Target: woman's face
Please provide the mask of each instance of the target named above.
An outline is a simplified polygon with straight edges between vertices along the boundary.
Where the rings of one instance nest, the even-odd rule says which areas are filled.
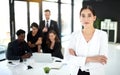
[[[49,33],[49,38],[51,41],[55,40],[56,35],[53,33]]]
[[[34,27],[32,27],[32,32],[36,34],[38,32],[38,28]]]
[[[80,20],[83,26],[85,27],[89,27],[93,26],[94,21],[96,20],[96,16],[94,16],[92,12],[88,9],[84,9],[81,13],[80,18]]]

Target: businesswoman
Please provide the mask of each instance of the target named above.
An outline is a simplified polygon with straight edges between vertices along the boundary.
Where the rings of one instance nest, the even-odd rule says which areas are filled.
[[[70,41],[69,46],[68,45],[69,51],[68,50],[70,58],[69,61],[70,67],[72,68],[71,71],[71,75],[105,75],[104,70],[104,66],[107,62],[107,58],[108,44],[108,38],[106,32],[105,32],[101,30],[95,29],[93,25],[95,20],[96,20],[96,17],[95,12],[92,8],[91,6],[86,6],[82,8],[80,12],[80,20],[82,24],[83,28],[81,31],[75,32],[72,33]]]
[[[63,54],[62,56],[61,47],[62,49],[61,43],[58,37],[56,32],[54,30],[50,30],[48,33],[48,36],[46,42],[46,46],[44,52],[47,53],[51,53],[53,55],[51,56],[57,57],[63,59]]]
[[[41,48],[42,40],[42,32],[39,30],[38,25],[37,23],[33,22],[31,25],[32,31],[30,31],[27,35],[27,39],[28,45],[32,51],[33,52],[41,52]]]

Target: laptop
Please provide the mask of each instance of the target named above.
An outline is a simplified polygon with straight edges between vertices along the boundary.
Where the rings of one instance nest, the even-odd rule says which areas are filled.
[[[36,61],[34,62],[47,63],[52,63],[53,61],[52,62],[52,57],[51,53],[33,53],[33,54],[32,58]]]

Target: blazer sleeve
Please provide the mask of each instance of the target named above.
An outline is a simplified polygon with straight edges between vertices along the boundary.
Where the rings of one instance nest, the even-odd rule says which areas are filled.
[[[59,39],[60,37],[60,28],[59,30],[58,25],[56,21],[55,24],[55,30],[58,35]]]
[[[56,42],[53,49],[51,49],[49,50],[53,52],[51,52],[52,54],[52,55],[63,59],[63,56],[61,50],[61,43],[60,42]]]
[[[45,21],[41,21],[39,27],[40,30],[42,31],[45,26]]]
[[[60,30],[58,26],[57,22],[52,20],[52,24],[51,24],[53,28],[53,30],[55,30],[59,38],[60,38]]]
[[[32,56],[32,51],[29,47],[27,43],[25,41],[25,45],[24,45],[26,49],[24,49],[28,52],[26,53],[30,53]]]
[[[6,58],[9,60],[16,60],[23,59],[21,57],[16,55],[15,53],[18,53],[16,51],[18,50],[15,50],[15,45],[14,47],[12,43],[9,43],[8,46],[6,54]]]

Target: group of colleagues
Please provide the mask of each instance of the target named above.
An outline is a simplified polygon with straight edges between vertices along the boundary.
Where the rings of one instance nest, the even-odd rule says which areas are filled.
[[[29,33],[28,31],[27,38],[27,43],[25,40],[25,31],[21,29],[19,29],[16,33],[18,38],[16,40],[9,43],[8,46],[6,54],[6,58],[9,60],[18,60],[23,61],[23,59],[29,58],[33,55],[31,54],[35,52],[43,53],[41,52],[46,53],[50,53],[53,55],[51,56],[57,57],[63,59],[63,56],[61,50],[62,46],[61,45],[60,36],[59,38],[60,34],[59,29],[58,30],[57,22],[53,20],[50,19],[50,10],[46,9],[45,12],[45,14],[46,20],[41,21],[41,22],[39,26],[38,24],[34,22],[31,25],[31,29],[32,29]]]
[[[94,21],[96,20],[96,16],[95,12],[92,8],[92,7],[88,5],[89,6],[84,6],[80,11],[80,20],[82,24],[83,28],[81,31],[75,32],[72,33],[68,47],[68,54],[69,58],[68,61],[71,65],[71,75],[105,75],[104,70],[104,66],[107,62],[108,44],[108,40],[107,33],[101,30],[95,29],[94,26]],[[11,60],[14,59],[20,59],[29,58],[32,54],[29,48],[34,52],[42,52],[40,51],[41,47],[43,51],[45,53],[52,53],[52,55],[61,58],[63,58],[63,56],[61,52],[61,45],[58,28],[55,21],[51,20],[50,22],[49,17],[49,15],[50,11],[48,10],[45,11],[46,20],[42,21],[39,27],[36,23],[34,23],[31,25],[32,31],[28,33],[27,38],[27,44],[24,40],[25,36],[25,32],[22,30],[17,31],[18,39],[13,42],[9,43],[7,53],[7,58]],[[24,50],[26,51],[23,51]]]

